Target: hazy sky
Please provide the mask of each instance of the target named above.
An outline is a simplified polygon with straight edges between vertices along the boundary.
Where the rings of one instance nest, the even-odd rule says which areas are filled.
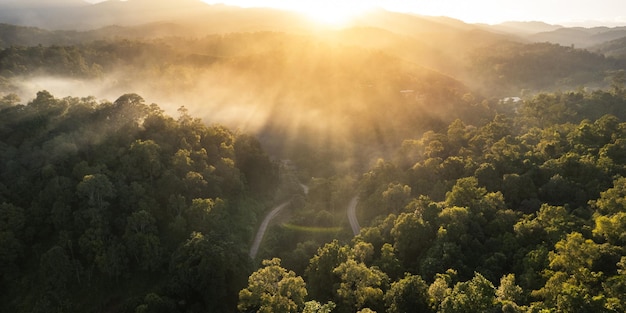
[[[446,16],[460,19],[469,22],[496,23],[513,20],[518,21],[543,21],[553,23],[569,24],[596,21],[612,25],[626,25],[626,0],[470,0],[370,0],[348,1],[336,0],[332,1],[324,0],[301,1],[287,0],[206,0],[207,3],[224,3],[249,7],[254,6],[267,6],[294,9],[301,7],[317,6],[322,8],[339,6],[343,9],[349,6],[353,6],[361,8],[366,5],[380,7],[394,11],[412,12],[425,15]]]
[[[271,7],[303,11],[310,10],[316,10],[318,15],[320,10],[336,9],[346,11],[353,8],[362,9],[366,7],[381,7],[391,11],[410,12],[425,15],[448,16],[472,23],[499,23],[505,21],[541,21],[569,25],[606,25],[611,26],[626,25],[626,0],[463,0],[358,0],[354,1],[338,0],[208,0],[201,0],[208,3],[222,3],[247,7]],[[103,0],[84,0],[88,2],[99,2]]]

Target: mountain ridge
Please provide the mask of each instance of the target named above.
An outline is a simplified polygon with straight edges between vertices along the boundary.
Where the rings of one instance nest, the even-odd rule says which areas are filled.
[[[208,4],[199,0],[184,0],[180,1],[164,0],[153,1],[147,0],[108,0],[93,4],[82,0],[63,0],[54,2],[39,0],[16,1],[12,0],[2,0],[0,4],[0,23],[37,27],[50,30],[93,30],[112,25],[133,26],[157,22],[190,23],[196,24],[203,22],[213,27],[218,23],[210,23],[214,20],[231,26],[214,31],[296,31],[311,30],[312,22],[302,18],[302,13],[268,8],[244,8],[222,4]],[[382,28],[406,35],[415,35],[427,32],[446,33],[476,28],[495,33],[517,36],[524,40],[539,42],[548,41],[568,46],[572,44],[582,47],[586,47],[617,39],[626,36],[626,27],[566,27],[538,21],[509,21],[494,25],[466,23],[460,20],[443,16],[427,16],[411,13],[395,12],[382,9],[376,9],[356,19],[347,26],[372,26]]]

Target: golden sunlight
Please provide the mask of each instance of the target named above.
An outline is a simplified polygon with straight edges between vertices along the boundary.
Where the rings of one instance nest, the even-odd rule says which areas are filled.
[[[202,0],[205,3],[213,4],[225,2],[229,4],[248,8],[251,7],[267,7],[298,12],[315,22],[320,24],[332,26],[344,26],[349,23],[352,19],[364,13],[369,10],[379,6],[380,1],[374,0],[296,0],[292,1],[276,0],[222,0],[218,1]]]
[[[313,2],[293,3],[293,10],[303,13],[317,23],[335,26],[343,26],[349,23],[354,18],[368,10],[369,8],[366,4],[362,3],[349,1],[344,3],[328,1],[319,1],[317,2]]]

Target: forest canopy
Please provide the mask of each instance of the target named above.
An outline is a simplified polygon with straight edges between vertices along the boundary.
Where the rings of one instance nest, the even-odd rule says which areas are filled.
[[[615,85],[613,90],[579,91],[539,95],[523,101],[510,116],[499,114],[491,121],[482,125],[468,125],[460,120],[453,121],[444,132],[425,132],[421,137],[404,141],[392,159],[379,161],[358,179],[359,219],[363,227],[358,235],[350,240],[328,242],[313,252],[293,237],[299,234],[288,229],[278,230],[277,249],[272,251],[287,261],[307,284],[292,290],[307,294],[315,304],[331,303],[335,312],[412,312],[419,308],[420,312],[619,312],[624,310],[625,263],[623,204],[626,168],[621,145],[626,128],[622,109],[626,103],[623,85]],[[249,308],[249,295],[240,292],[240,308]],[[301,304],[288,312],[306,312],[305,302],[295,302]],[[260,302],[254,308],[277,305],[270,302]],[[253,275],[261,275],[269,268],[263,267]],[[336,184],[336,177],[328,180],[328,184]],[[302,258],[301,253],[309,253],[310,258]]]
[[[126,94],[111,102],[87,98],[57,98],[43,90],[27,105],[10,96],[3,97],[0,125],[2,144],[2,280],[6,307],[18,310],[105,310],[106,306],[116,311],[153,310],[181,311],[270,309],[297,312],[315,309],[348,312],[363,310],[403,312],[416,306],[432,312],[477,312],[497,310],[520,312],[553,309],[558,312],[591,311],[619,312],[624,309],[624,230],[622,199],[626,194],[624,147],[626,92],[618,74],[611,90],[581,91],[538,95],[524,100],[508,117],[500,113],[484,125],[467,125],[461,120],[452,121],[445,131],[429,131],[398,146],[392,159],[380,160],[357,180],[339,176],[311,180],[309,194],[292,204],[292,222],[326,208],[330,218],[313,218],[311,228],[337,225],[332,216],[340,213],[352,186],[358,186],[361,232],[352,239],[346,233],[308,235],[298,228],[277,226],[261,256],[278,255],[282,258],[264,262],[257,272],[246,250],[259,215],[272,200],[279,184],[278,164],[271,161],[254,137],[232,132],[221,126],[207,126],[180,107],[177,120],[164,114],[156,104],[147,105],[139,94]],[[346,194],[328,197],[328,188],[339,188]],[[266,289],[274,280],[286,289]]]
[[[131,311],[145,307],[175,308],[181,300],[190,308],[227,311],[236,305],[236,292],[242,288],[252,264],[246,251],[253,225],[265,202],[272,199],[273,186],[277,184],[277,168],[252,137],[235,133],[221,126],[207,126],[180,107],[178,119],[165,115],[156,104],[147,105],[141,96],[134,94],[123,95],[113,102],[98,102],[93,98],[56,98],[48,92],[42,91],[28,104],[6,103],[11,99],[5,97],[0,113],[1,202],[2,242],[2,283],[4,307],[22,311],[80,311],[112,309],[116,311]]]
[[[612,39],[589,49],[535,41],[485,25],[472,25],[444,18],[428,18],[378,10],[350,28],[313,30],[286,12],[214,6],[186,21],[172,20],[149,24],[60,31],[0,24],[0,291],[0,312],[393,312],[626,312],[626,68],[619,28],[602,36]],[[140,7],[140,1],[106,1],[101,8]],[[568,33],[550,28],[545,36]],[[194,0],[184,2],[193,7],[203,5]],[[134,16],[119,9],[125,20]],[[136,20],[157,18],[150,13]]]

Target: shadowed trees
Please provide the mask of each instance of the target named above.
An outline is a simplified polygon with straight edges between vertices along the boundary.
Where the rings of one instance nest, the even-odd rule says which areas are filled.
[[[178,121],[166,115],[155,105],[147,105],[138,94],[125,94],[112,103],[104,101],[98,103],[92,98],[57,98],[43,90],[27,105],[13,104],[1,108],[0,129],[0,238],[2,250],[0,254],[2,288],[9,291],[3,295],[4,308],[50,311],[78,311],[107,306],[114,311],[228,311],[236,307],[238,291],[243,287],[251,265],[245,249],[255,215],[261,211],[261,201],[271,198],[277,170],[257,144],[252,150],[246,144],[234,145],[237,135],[221,126],[209,127],[196,120],[182,118]],[[238,169],[234,159],[236,155],[249,156],[244,165],[268,176],[264,177]],[[248,181],[265,188],[253,187]],[[23,283],[15,283],[21,275]]]

